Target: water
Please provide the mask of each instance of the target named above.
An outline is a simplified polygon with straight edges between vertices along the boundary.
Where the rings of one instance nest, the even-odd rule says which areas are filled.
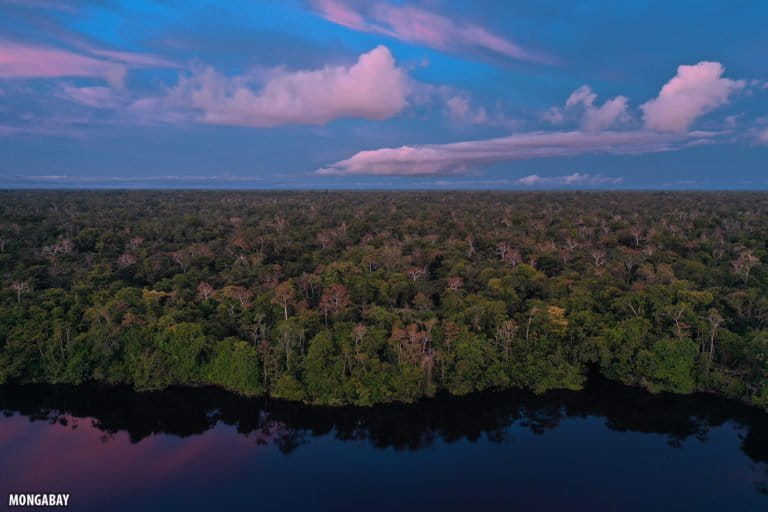
[[[177,389],[141,395],[121,388],[33,386],[0,388],[0,490],[4,506],[9,492],[69,492],[72,510],[399,510],[747,510],[768,510],[768,415],[751,408],[705,395],[681,397],[650,394],[601,381],[593,381],[583,392],[555,392],[540,396],[519,392],[487,393],[460,398],[441,397],[410,406],[390,406],[367,409],[309,407],[264,400],[248,400],[210,389]]]

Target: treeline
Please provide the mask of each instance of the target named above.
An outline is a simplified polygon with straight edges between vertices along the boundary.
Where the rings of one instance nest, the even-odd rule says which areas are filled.
[[[248,395],[263,395],[321,404],[370,404],[394,401],[413,401],[443,389],[458,395],[484,389],[525,388],[539,392],[555,388],[579,389],[591,369],[617,381],[655,391],[712,391],[768,408],[768,302],[765,260],[768,225],[768,195],[753,193],[659,193],[189,192],[110,191],[106,192],[0,192],[0,271],[4,281],[0,299],[0,382],[128,383],[140,390],[162,389],[172,384],[213,385]]]

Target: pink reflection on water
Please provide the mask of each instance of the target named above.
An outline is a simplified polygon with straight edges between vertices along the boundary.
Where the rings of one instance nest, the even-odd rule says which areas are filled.
[[[252,438],[233,434],[233,427],[220,425],[202,434],[183,439],[169,434],[155,434],[131,445],[128,434],[122,431],[109,436],[93,425],[92,419],[65,417],[68,425],[52,424],[46,421],[29,422],[27,417],[15,416],[0,419],[0,494],[5,495],[10,492],[69,492],[74,497],[86,497],[90,503],[104,499],[112,500],[138,492],[153,492],[181,478],[187,481],[212,483],[227,476],[255,452],[265,449]]]

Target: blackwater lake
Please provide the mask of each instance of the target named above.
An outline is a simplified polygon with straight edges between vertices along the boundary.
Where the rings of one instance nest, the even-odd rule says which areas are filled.
[[[311,407],[265,399],[247,399],[214,389],[176,388],[154,393],[136,393],[128,389],[102,386],[67,387],[40,385],[0,387],[0,490],[5,507],[10,493],[69,493],[69,510],[117,511],[176,510],[321,510],[538,510],[694,510],[749,511],[768,510],[768,414],[732,401],[701,394],[687,396],[657,395],[594,378],[581,392],[553,391],[540,396],[525,392],[480,393],[462,397],[441,396],[414,404],[358,408]]]

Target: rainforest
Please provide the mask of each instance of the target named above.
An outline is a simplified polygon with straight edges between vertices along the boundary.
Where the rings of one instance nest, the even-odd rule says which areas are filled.
[[[768,194],[739,192],[522,192],[320,191],[275,192],[114,190],[110,191],[0,191],[0,384],[126,384],[141,392],[177,386],[213,386],[247,396],[266,396],[311,404],[368,406],[388,402],[412,402],[444,392],[460,396],[483,390],[524,389],[539,393],[556,389],[580,390],[590,374],[657,393],[710,392],[768,409],[768,272],[765,265],[768,224]]]

